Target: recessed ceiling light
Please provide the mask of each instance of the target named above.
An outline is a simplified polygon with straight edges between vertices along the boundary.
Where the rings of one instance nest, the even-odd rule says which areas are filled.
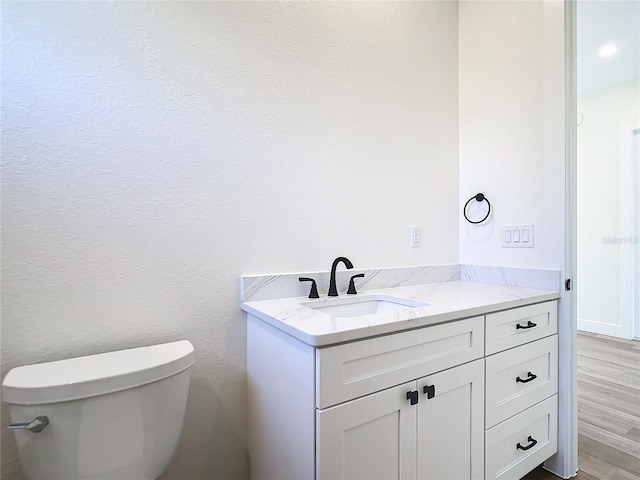
[[[612,43],[610,43],[601,47],[598,53],[600,57],[609,57],[617,53],[618,49],[616,45]]]

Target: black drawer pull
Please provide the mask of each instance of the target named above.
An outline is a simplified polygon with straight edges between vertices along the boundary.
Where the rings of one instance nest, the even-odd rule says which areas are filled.
[[[406,392],[406,399],[410,401],[410,405],[414,405],[418,403],[419,398],[418,397],[419,393],[416,389],[416,391],[412,391]]]
[[[516,325],[516,329],[527,329],[532,328],[537,326],[537,324],[529,320],[526,326],[523,326],[519,324]]]
[[[533,447],[538,443],[532,436],[528,436],[528,437],[527,441],[530,442],[529,445],[525,446],[523,446],[519,443],[516,444],[517,449],[520,449],[524,451],[528,450]]]
[[[527,374],[527,378],[523,380],[518,376],[516,379],[516,383],[527,383],[537,378],[537,375],[533,374],[531,373],[533,372],[528,372]]]
[[[429,386],[424,386],[423,389],[423,393],[427,395],[427,399],[431,399],[435,397],[435,385],[431,385]]]

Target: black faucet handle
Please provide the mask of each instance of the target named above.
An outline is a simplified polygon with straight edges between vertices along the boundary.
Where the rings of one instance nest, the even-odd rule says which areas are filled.
[[[354,281],[355,278],[362,278],[366,275],[364,273],[360,273],[351,277],[350,280],[347,292],[347,294],[357,294]]]
[[[309,293],[308,298],[319,298],[319,295],[317,289],[316,281],[312,278],[303,277],[299,277],[299,282],[308,282],[306,281],[312,282],[311,288]]]

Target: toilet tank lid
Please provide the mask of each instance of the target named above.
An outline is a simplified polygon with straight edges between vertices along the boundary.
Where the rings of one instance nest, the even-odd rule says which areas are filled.
[[[169,377],[189,368],[194,362],[194,347],[188,340],[174,342],[99,354],[13,368],[5,377],[2,383],[3,400],[10,404],[25,405],[32,405],[53,403],[80,399],[119,391],[150,383]]]

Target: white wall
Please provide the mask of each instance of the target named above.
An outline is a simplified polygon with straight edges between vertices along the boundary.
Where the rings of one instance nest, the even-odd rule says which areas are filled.
[[[328,269],[334,256],[347,255],[357,267],[458,263],[458,111],[457,6],[456,2],[385,3],[83,2],[2,2],[2,375],[14,366],[184,338],[192,340],[197,352],[183,441],[166,478],[183,479],[246,478],[248,466],[246,446],[245,320],[238,307],[238,281],[241,274]],[[20,479],[13,439],[2,429],[2,479]],[[463,181],[463,196],[479,186],[498,204],[514,190],[469,182],[470,170]],[[423,248],[409,249],[409,225],[424,227]],[[535,161],[523,171],[540,182]],[[513,78],[535,89],[525,74]],[[524,23],[525,38],[538,34]]]
[[[492,203],[492,215],[483,225],[475,226],[460,218],[460,263],[564,269],[564,229],[565,141],[564,118],[564,31],[562,1],[533,2],[462,1],[459,8],[460,210],[470,197],[481,191]],[[501,227],[510,224],[535,224],[535,248],[501,248]]]
[[[578,217],[578,273],[580,284],[578,295],[578,328],[605,334],[630,337],[631,318],[621,323],[623,313],[630,317],[632,278],[623,279],[621,273],[621,261],[631,264],[633,244],[625,233],[630,226],[621,224],[621,207],[628,212],[633,212],[632,198],[627,198],[625,205],[621,205],[621,176],[629,176],[629,172],[621,174],[621,130],[632,125],[637,126],[640,119],[640,79],[635,79],[582,95],[578,99],[578,112],[581,123],[578,128],[577,145]],[[621,305],[622,298],[629,305]]]

